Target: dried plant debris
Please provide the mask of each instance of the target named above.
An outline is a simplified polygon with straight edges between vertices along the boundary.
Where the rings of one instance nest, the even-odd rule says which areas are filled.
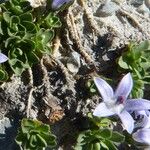
[[[146,16],[150,16],[148,0],[143,0],[142,3],[137,0],[114,0],[110,1],[98,0],[76,0],[70,8],[64,12],[59,12],[63,26],[57,32],[57,34],[54,38],[52,47],[53,51],[51,55],[44,55],[40,62],[32,67],[33,68],[27,70],[20,76],[13,75],[7,82],[1,84],[0,89],[0,120],[7,120],[5,117],[14,119],[17,114],[20,118],[24,117],[37,118],[47,123],[52,125],[53,132],[58,135],[60,144],[63,144],[63,138],[78,130],[78,120],[92,110],[99,101],[99,96],[90,93],[86,83],[94,77],[92,76],[97,76],[103,73],[113,75],[114,73],[115,62],[122,49],[131,41],[136,41],[138,42],[146,39],[150,39],[150,19]],[[5,149],[7,150],[8,146],[6,145]],[[6,129],[8,126],[6,122]]]

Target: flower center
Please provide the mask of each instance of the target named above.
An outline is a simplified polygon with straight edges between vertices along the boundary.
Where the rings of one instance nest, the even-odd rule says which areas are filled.
[[[122,96],[118,96],[116,103],[119,104],[123,104],[125,100],[126,99]]]
[[[111,111],[117,114],[120,114],[124,109],[124,104],[125,98],[122,96],[118,96],[116,99],[115,97],[110,100],[109,103],[107,101],[106,105]]]

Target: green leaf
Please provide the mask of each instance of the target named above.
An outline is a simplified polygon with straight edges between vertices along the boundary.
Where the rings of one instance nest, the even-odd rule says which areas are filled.
[[[20,0],[10,0],[10,3],[15,5],[19,5]]]
[[[81,132],[78,137],[77,139],[77,143],[80,143],[80,145],[84,145],[85,143],[84,139],[85,137],[85,133],[83,132],[84,133]]]
[[[29,64],[31,67],[34,63],[35,64],[39,62],[39,59],[37,55],[33,52],[28,52],[30,53],[26,53]]]
[[[107,118],[102,118],[100,124],[100,126],[104,127],[108,127],[111,123],[111,121]]]
[[[23,133],[27,133],[28,132],[32,129],[33,129],[39,125],[40,124],[42,123],[37,121],[33,120],[35,121],[28,119],[23,119],[21,124],[22,130]]]
[[[34,51],[34,50],[36,46],[35,42],[29,39],[26,39],[22,40],[18,42],[17,41],[17,46],[23,51],[26,53],[30,53],[30,52]]]
[[[91,142],[87,147],[88,150],[95,150],[93,148],[93,144]]]
[[[142,69],[143,67],[145,71],[149,68],[150,68],[150,62],[142,62],[144,63],[140,63]]]
[[[145,76],[143,79],[144,83],[149,84],[150,84],[150,76]]]
[[[61,26],[61,23],[59,18],[54,15],[54,13],[49,13],[49,15],[45,18],[45,22],[48,28],[52,28],[50,27],[54,28],[57,28]]]
[[[101,146],[100,147],[100,143],[96,142],[98,143],[94,143],[93,146],[93,150],[100,150]]]
[[[121,68],[125,69],[129,69],[128,64],[124,61],[123,60],[122,56],[121,58],[120,56],[118,63]]]
[[[28,12],[32,12],[32,8],[33,9],[30,5],[30,2],[25,0],[26,1],[22,0],[24,1],[21,1],[19,5],[20,5],[24,13],[25,11],[25,13]]]
[[[125,138],[125,136],[116,131],[114,131],[113,130],[112,135],[109,139],[110,141],[117,142],[119,143],[124,142]]]
[[[99,135],[104,138],[110,138],[112,135],[112,131],[109,129],[101,129]]]
[[[138,70],[135,68],[133,68],[134,73],[135,73],[139,80],[140,79],[142,78],[142,77],[139,71],[140,70]]]
[[[17,36],[12,36],[8,38],[5,42],[5,47],[6,49],[9,45],[9,47],[13,47],[14,46],[14,42],[15,43],[21,39]]]
[[[116,146],[110,141],[108,140],[106,140],[105,143],[110,150],[117,150]]]
[[[27,137],[26,136],[24,133],[23,135],[21,131],[18,131],[18,132],[17,136],[15,140],[18,145],[21,145],[23,141],[25,141]]]
[[[44,133],[47,134],[50,130],[50,129],[49,125],[44,124],[40,124],[42,125],[37,126],[36,130],[38,130],[40,132],[44,134]]]
[[[143,51],[150,50],[150,40],[146,40],[142,42],[136,47],[140,50]]]
[[[46,44],[52,40],[54,36],[54,32],[53,31],[48,29],[49,30],[41,29],[37,32],[36,37],[37,42],[39,42],[43,44]]]
[[[92,88],[90,88],[90,92],[93,93],[97,92],[96,91],[96,89]]]
[[[105,143],[105,141],[100,141],[101,147],[105,148],[103,149],[109,150],[109,148]]]
[[[29,147],[34,148],[36,149],[37,145],[37,139],[36,135],[31,135],[29,140],[30,142],[29,143]],[[38,142],[39,142],[39,141],[38,140]]]
[[[30,67],[26,64],[25,64],[19,60],[15,59],[17,60],[13,59],[10,61],[9,62],[10,66],[16,75],[21,75],[23,71],[27,68],[28,68]],[[14,62],[15,61],[17,62],[13,65],[12,66],[12,62]]]
[[[20,15],[19,16],[21,22],[27,21],[30,22],[34,21],[33,20],[33,18],[31,13],[28,12]]]
[[[35,41],[36,41],[36,45],[38,50],[42,53],[45,53],[50,54],[51,53],[51,49],[49,45],[48,44],[53,38],[54,36],[54,32],[51,30],[39,29],[41,30],[37,33]]]
[[[59,18],[55,16],[51,17],[51,19],[49,21],[50,26],[54,28],[58,28],[61,27],[62,24],[61,23]]]
[[[50,129],[49,132],[46,133],[46,134],[42,132],[41,134],[40,132],[40,136],[44,139],[46,140],[44,141],[48,141],[47,142],[48,147],[55,147],[57,145],[56,140],[56,136],[55,136],[50,133]]]
[[[18,5],[13,5],[15,4],[10,3],[10,7],[9,5],[11,12],[12,12],[16,15],[19,15],[23,13],[23,12],[22,8]]]
[[[51,30],[45,30],[41,36],[42,36],[42,43],[43,45],[46,44],[52,40],[54,36],[54,32]]]
[[[10,25],[9,25],[12,30],[16,32],[18,31],[18,27],[19,21],[20,23],[19,17],[15,16],[11,16],[10,21]]]
[[[4,12],[3,15],[4,20],[8,23],[10,22],[10,12]]]
[[[8,79],[8,75],[7,72],[1,69],[0,70],[0,82],[5,81]]]
[[[29,150],[42,150],[48,146],[51,147],[55,147],[56,145],[56,138],[50,131],[50,127],[37,120],[25,119],[23,119],[21,123],[21,129],[20,129],[16,138],[16,143],[20,145],[22,149]]]
[[[43,138],[38,134],[36,135],[37,139],[37,145],[40,147],[47,147],[47,142],[43,139],[45,138]]]
[[[14,27],[12,26],[16,25],[20,23],[20,20],[18,16],[11,16],[10,21],[10,27]]]
[[[36,28],[35,24],[29,21],[22,21],[22,25],[25,27],[27,32],[34,34],[37,32],[36,29]]]
[[[0,20],[0,34],[3,35],[2,22]]]
[[[139,46],[135,45],[137,46],[133,46],[130,51],[131,53],[132,51],[132,57],[133,57],[135,61],[139,59],[140,59],[142,52],[140,48],[139,50]]]
[[[91,123],[95,125],[94,126],[96,125],[98,127],[103,127],[107,128],[111,123],[111,121],[107,118],[102,118],[94,116],[90,113],[88,113],[88,117],[89,117]]]

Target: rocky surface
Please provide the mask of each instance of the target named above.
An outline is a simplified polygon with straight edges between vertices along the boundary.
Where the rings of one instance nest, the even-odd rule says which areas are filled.
[[[74,143],[73,133],[83,127],[84,116],[89,112],[91,112],[99,101],[99,96],[90,94],[86,85],[88,80],[95,76],[101,75],[102,74],[111,77],[115,74],[115,59],[121,54],[121,50],[131,41],[141,41],[145,39],[150,39],[150,9],[149,0],[132,0],[128,1],[122,0],[114,0],[110,1],[98,0],[78,0],[67,10],[60,14],[63,25],[54,40],[53,52],[52,56],[44,56],[40,63],[36,65],[31,69],[24,72],[21,77],[16,77],[14,74],[9,81],[1,84],[0,89],[0,150],[16,149],[16,147],[13,148],[14,144],[14,138],[21,118],[25,117],[36,118],[51,125],[53,131],[58,137],[58,141],[60,145],[64,144],[63,149],[70,149],[70,142]],[[63,141],[64,137],[72,142]]]

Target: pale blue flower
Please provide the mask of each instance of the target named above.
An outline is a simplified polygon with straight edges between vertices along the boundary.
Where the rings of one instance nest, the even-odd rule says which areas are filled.
[[[0,54],[0,63],[6,62],[8,59],[9,58],[5,55],[1,53]]]
[[[150,129],[144,128],[142,129],[137,130],[135,133],[134,132],[132,136],[134,140],[140,143],[147,144],[145,145],[150,145]]]
[[[150,128],[150,112],[147,110],[142,110],[138,111],[134,111],[136,121],[135,124],[135,128]]]
[[[130,73],[129,73],[123,77],[118,86],[115,92],[113,90],[109,84],[107,82],[100,78],[96,77],[94,79],[95,84],[97,87],[101,95],[103,100],[96,108],[93,113],[94,116],[105,117],[113,115],[118,115],[121,120],[124,127],[129,133],[133,133],[132,132],[134,128],[134,120],[130,114],[129,115],[129,111],[142,110],[146,110],[150,109],[150,101],[143,99],[128,99],[127,101],[127,98],[131,91],[133,86],[133,81]]]
[[[51,8],[52,6],[52,9],[56,10],[60,8],[62,6],[66,4],[69,4],[75,0],[53,0],[52,4]]]

